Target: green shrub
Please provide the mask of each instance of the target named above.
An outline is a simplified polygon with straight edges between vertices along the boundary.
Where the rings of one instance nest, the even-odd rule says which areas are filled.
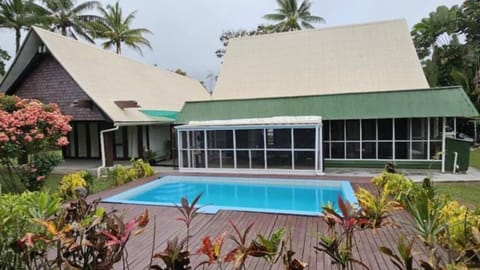
[[[393,196],[397,200],[403,204],[405,204],[408,198],[411,194],[415,186],[412,180],[408,179],[405,175],[397,173],[391,173],[384,171],[379,176],[372,178],[372,183],[378,187],[383,189],[387,194]]]
[[[24,260],[27,254],[29,259],[35,259],[35,256],[39,256],[45,249],[45,245],[39,244],[29,248],[28,253],[21,253],[26,250],[21,241],[29,233],[33,233],[41,231],[41,226],[34,221],[36,219],[48,219],[58,214],[60,207],[60,198],[53,196],[46,192],[26,192],[21,194],[6,194],[0,195],[0,269],[28,269]]]
[[[117,186],[122,185],[136,179],[151,176],[154,174],[153,168],[146,162],[141,159],[132,160],[132,167],[125,167],[121,165],[117,165],[112,168],[108,170],[108,174],[107,178],[113,180]]]
[[[154,173],[154,171],[151,165],[141,159],[137,159],[132,161],[132,168],[136,170],[136,174],[137,176],[136,178],[148,177],[153,175]]]
[[[75,190],[79,187],[82,187],[87,189],[88,191],[88,181],[92,182],[93,176],[92,176],[86,171],[83,170],[78,172],[65,175],[60,182],[59,191],[62,197],[66,199],[69,198],[73,198],[75,194]]]
[[[31,191],[35,191],[39,190],[43,185],[44,181],[47,177],[53,170],[63,159],[61,155],[57,153],[53,152],[46,152],[44,153],[40,153],[32,156],[29,163],[19,166],[17,170],[20,179],[27,189]]]

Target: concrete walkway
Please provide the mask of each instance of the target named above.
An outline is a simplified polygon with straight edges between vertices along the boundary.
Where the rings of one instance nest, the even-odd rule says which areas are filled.
[[[399,170],[403,173],[416,182],[420,182],[429,175],[431,175],[434,181],[445,182],[479,181],[480,181],[480,170],[470,167],[467,173],[459,173],[455,174],[451,173],[442,173],[437,170],[425,170],[413,169]],[[102,164],[99,160],[77,160],[66,160],[54,170],[54,173],[59,174],[66,174],[81,170],[86,170],[95,175],[98,167]],[[368,168],[327,168],[325,172],[325,176],[346,177],[354,177],[371,178],[380,174],[383,169],[381,168],[372,169]],[[153,166],[155,173],[164,174],[170,174],[178,173],[178,170],[172,167],[158,166]],[[119,164],[125,166],[129,165],[130,161],[116,161],[115,164]]]

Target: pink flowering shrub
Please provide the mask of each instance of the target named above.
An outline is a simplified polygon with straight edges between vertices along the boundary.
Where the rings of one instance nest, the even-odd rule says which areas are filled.
[[[6,168],[11,179],[11,173],[14,168],[12,161],[31,154],[35,154],[46,151],[57,149],[68,144],[67,134],[72,130],[69,124],[71,117],[62,114],[57,104],[44,104],[38,100],[22,99],[16,96],[12,96],[0,95],[0,164]],[[41,181],[46,176],[36,174],[34,178]]]

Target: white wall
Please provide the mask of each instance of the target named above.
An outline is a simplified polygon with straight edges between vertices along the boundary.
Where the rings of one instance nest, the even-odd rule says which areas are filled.
[[[150,150],[155,151],[158,155],[160,157],[164,156],[171,150],[169,149],[165,149],[165,142],[169,140],[170,140],[170,129],[169,125],[156,125],[152,126],[149,126],[149,140]]]

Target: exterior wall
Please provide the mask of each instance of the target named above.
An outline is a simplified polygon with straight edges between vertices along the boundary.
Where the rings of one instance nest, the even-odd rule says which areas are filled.
[[[148,136],[149,140],[149,149],[155,152],[156,152],[159,157],[163,157],[167,155],[171,150],[167,145],[167,141],[170,141],[170,126],[168,125],[156,125],[152,126],[149,126],[148,132],[149,132]]]
[[[107,120],[98,107],[93,104],[91,108],[81,108],[72,106],[75,100],[90,100],[90,99],[64,69],[50,54],[46,56],[41,56],[30,68],[26,70],[27,74],[23,78],[9,93],[17,95],[23,98],[34,98],[46,103],[54,102],[58,104],[64,114],[73,116],[73,120],[78,121],[103,121]]]

